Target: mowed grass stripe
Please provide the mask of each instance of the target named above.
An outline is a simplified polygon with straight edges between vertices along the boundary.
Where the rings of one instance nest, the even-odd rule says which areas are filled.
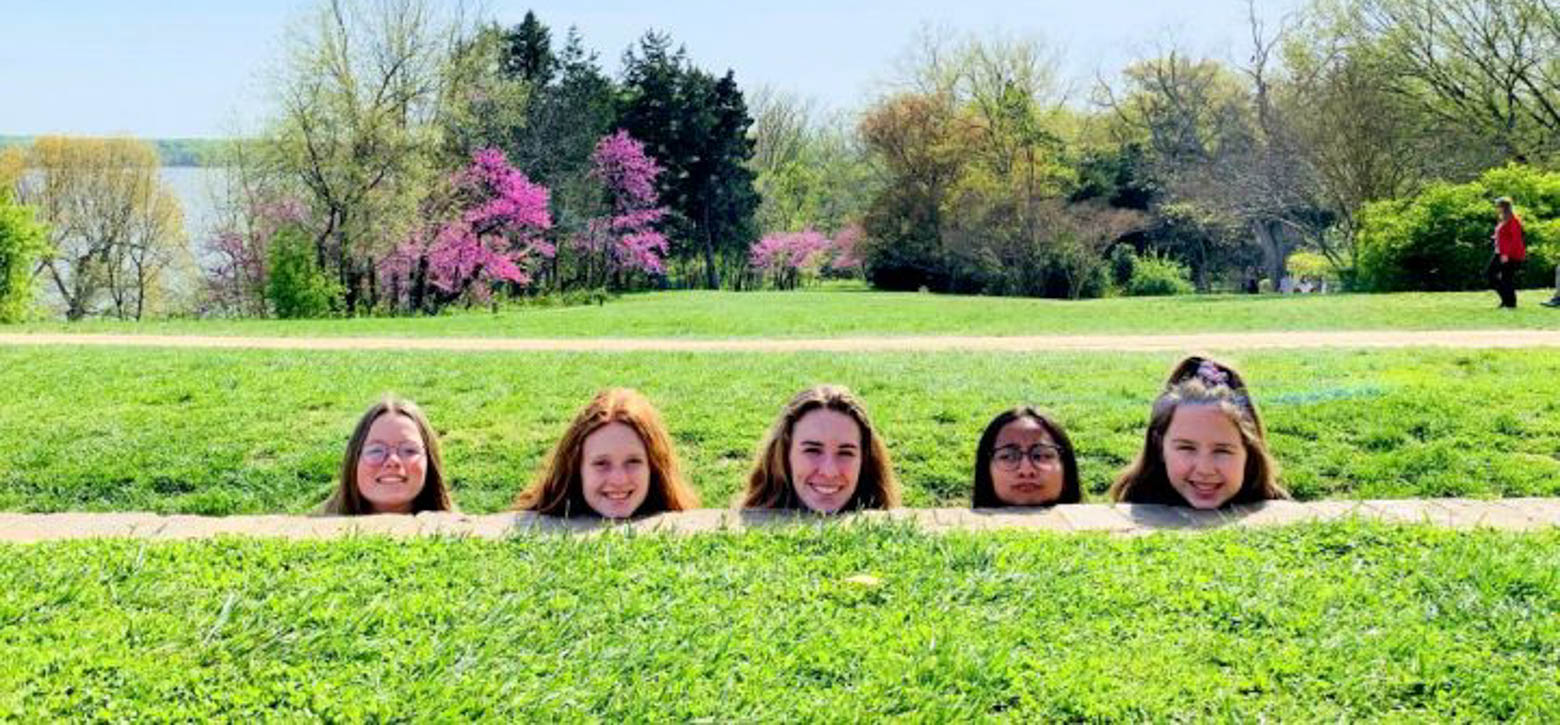
[[[1364,719],[1546,721],[1560,714],[1560,533],[1518,535],[1355,524],[1331,524],[1258,531],[1122,538],[1005,534],[928,536],[897,526],[815,527],[699,537],[528,537],[506,541],[361,539],[302,543],[237,540],[152,544],[119,540],[0,547],[0,719],[386,719],[842,720],[900,715],[948,722],[1000,716],[1024,721],[1209,719],[1330,721]]]
[[[893,451],[910,506],[960,505],[968,500],[974,444],[987,419],[1006,406],[1032,401],[1058,414],[1078,446],[1088,498],[1098,501],[1114,475],[1140,448],[1147,411],[1174,354],[877,353],[873,354],[664,354],[203,351],[0,347],[0,424],[0,511],[146,511],[214,514],[306,512],[330,490],[346,437],[359,413],[383,392],[394,391],[422,403],[444,438],[447,462],[462,509],[478,513],[501,510],[530,478],[573,414],[598,389],[616,384],[642,389],[660,406],[705,506],[725,507],[740,488],[759,439],[784,401],[796,390],[817,382],[841,382],[860,392]],[[1285,482],[1300,499],[1560,495],[1560,357],[1547,350],[1458,351],[1442,350],[1353,351],[1248,352],[1228,358],[1244,370],[1264,411]]]
[[[505,308],[497,314],[481,310],[454,310],[440,317],[364,318],[325,320],[167,320],[132,323],[98,320],[69,323],[40,323],[11,327],[9,331],[316,337],[695,338],[805,338],[890,335],[1033,335],[1148,334],[1321,330],[1560,329],[1560,311],[1537,306],[1552,290],[1523,291],[1518,310],[1496,310],[1493,292],[1262,296],[1205,295],[1159,298],[1117,298],[1079,301],[879,292],[825,288],[798,292],[735,292],[679,291],[632,294],[598,306]]]

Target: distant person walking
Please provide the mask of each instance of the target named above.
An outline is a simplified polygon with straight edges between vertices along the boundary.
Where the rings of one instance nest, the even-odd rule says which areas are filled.
[[[1487,267],[1487,274],[1490,285],[1498,292],[1501,308],[1516,309],[1516,277],[1526,255],[1521,222],[1514,213],[1510,197],[1501,197],[1495,201],[1500,217],[1492,237],[1494,244],[1494,252]]]
[[[1542,303],[1543,306],[1555,308],[1560,308],[1560,264],[1556,264],[1556,276],[1555,293],[1551,299]]]

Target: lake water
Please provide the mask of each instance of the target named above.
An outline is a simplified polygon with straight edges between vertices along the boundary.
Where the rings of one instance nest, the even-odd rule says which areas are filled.
[[[225,178],[226,170],[222,168],[194,167],[161,167],[160,177],[170,188],[178,199],[184,215],[184,228],[189,240],[192,251],[199,260],[207,240],[214,236],[217,209],[215,201]]]

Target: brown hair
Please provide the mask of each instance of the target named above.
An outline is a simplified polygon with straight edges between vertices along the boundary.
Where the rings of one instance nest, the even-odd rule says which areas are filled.
[[[399,415],[413,421],[421,436],[426,458],[424,486],[412,503],[412,512],[433,511],[451,511],[455,509],[445,481],[441,450],[438,437],[422,410],[412,402],[386,394],[383,399],[369,408],[359,420],[349,440],[341,465],[338,485],[334,493],[320,508],[320,513],[327,515],[360,515],[373,513],[371,505],[363,498],[357,484],[357,464],[372,426],[381,416],[388,414]]]
[[[1205,356],[1193,355],[1185,358],[1175,365],[1168,376],[1161,392],[1166,393],[1179,383],[1198,377],[1200,371],[1210,368],[1223,376],[1222,383],[1228,387],[1236,394],[1237,402],[1245,408],[1257,430],[1259,436],[1265,441],[1265,427],[1254,400],[1249,394],[1244,379],[1237,370],[1226,364]]]
[[[1265,434],[1255,409],[1238,376],[1225,366],[1217,366],[1226,376],[1198,374],[1196,370],[1203,360],[1195,358],[1200,361],[1192,367],[1193,373],[1178,380],[1175,375],[1153,405],[1143,448],[1134,463],[1123,472],[1108,491],[1112,500],[1120,502],[1189,505],[1170,483],[1163,455],[1163,439],[1175,413],[1183,405],[1213,405],[1223,411],[1237,427],[1246,453],[1246,460],[1241,487],[1228,503],[1246,503],[1264,500],[1291,498],[1277,482],[1278,468],[1265,443]],[[1187,364],[1184,360],[1178,371]]]
[[[583,442],[595,431],[611,423],[623,423],[634,430],[645,447],[650,473],[650,489],[635,515],[643,515],[697,508],[698,497],[683,479],[671,438],[659,414],[647,398],[635,390],[624,388],[612,388],[598,392],[575,418],[556,445],[544,467],[530,487],[519,493],[512,508],[555,516],[590,515],[594,513],[584,498],[582,474]]]
[[[742,508],[781,509],[800,509],[804,507],[792,486],[789,456],[794,426],[807,413],[821,409],[832,410],[849,416],[857,423],[862,439],[863,458],[856,488],[843,510],[892,508],[900,504],[900,492],[887,449],[860,402],[846,387],[834,385],[819,385],[801,391],[788,402],[762,442],[741,504]]]
[[[988,424],[977,445],[975,463],[972,508],[996,508],[1008,506],[995,493],[990,468],[996,442],[1001,430],[1010,423],[1025,418],[1035,420],[1046,432],[1056,445],[1063,465],[1063,486],[1056,503],[1077,503],[1081,501],[1081,490],[1075,452],[1072,442],[1060,425],[1033,406],[1020,406],[1000,413]]]

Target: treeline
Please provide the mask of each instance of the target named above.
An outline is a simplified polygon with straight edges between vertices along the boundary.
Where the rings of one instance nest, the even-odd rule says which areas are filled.
[[[1350,290],[1459,289],[1482,283],[1473,270],[1488,247],[1489,195],[1512,195],[1530,223],[1533,281],[1556,259],[1551,215],[1560,122],[1560,8],[1545,0],[1319,0],[1283,20],[1265,19],[1249,4],[1249,45],[1233,64],[1167,48],[1128,64],[1117,76],[1081,85],[1063,79],[1059,53],[1036,38],[922,33],[902,58],[896,83],[855,111],[824,114],[806,99],[770,89],[743,90],[732,73],[699,69],[669,36],[649,31],[628,49],[612,74],[574,29],[559,34],[530,12],[516,25],[474,21],[429,0],[326,0],[283,38],[269,116],[259,133],[197,153],[226,169],[218,229],[192,255],[136,242],[103,243],[95,227],[111,209],[155,209],[156,190],[120,193],[115,204],[74,204],[49,174],[20,174],[5,184],[48,230],[48,251],[31,267],[59,296],[67,316],[136,315],[164,293],[113,291],[140,278],[135,260],[153,259],[154,281],[201,259],[201,284],[183,307],[200,314],[285,315],[420,313],[538,294],[589,294],[662,287],[792,288],[820,277],[862,277],[878,288],[1073,298],[1263,288],[1299,271]],[[97,152],[145,156],[117,146],[70,151],[70,138],[5,151],[13,161],[65,178]],[[143,183],[82,183],[80,189],[142,189]]]
[[[1459,237],[1418,248],[1429,237],[1404,238],[1404,228],[1437,229],[1442,210],[1401,202],[1449,185],[1472,184],[1483,193],[1516,195],[1519,212],[1549,213],[1547,194],[1520,192],[1544,188],[1560,146],[1560,6],[1538,0],[1340,0],[1320,2],[1273,25],[1250,8],[1248,62],[1233,65],[1172,49],[1131,63],[1118,77],[1092,85],[1084,105],[1057,76],[1058,57],[1041,43],[997,37],[924,37],[913,47],[899,90],[877,100],[862,113],[854,130],[874,182],[861,216],[867,237],[862,256],[868,278],[880,288],[1084,297],[1132,288],[1112,260],[1147,257],[1183,266],[1197,290],[1242,289],[1283,278],[1296,251],[1322,257],[1340,283],[1354,289],[1449,289],[1481,285],[1468,260],[1487,254],[1494,213],[1488,202],[1457,208]],[[1540,238],[1539,261],[1528,267],[1537,280],[1555,255]],[[1483,172],[1509,164],[1535,168],[1482,177]],[[1407,221],[1410,210],[1437,216]],[[1364,253],[1385,245],[1393,254]]]
[[[214,308],[240,314],[435,312],[451,304],[486,303],[507,296],[584,289],[632,289],[677,284],[716,287],[745,264],[748,246],[757,235],[748,110],[733,75],[696,68],[668,35],[648,32],[624,54],[621,74],[612,77],[573,30],[559,37],[531,12],[518,25],[469,24],[422,0],[357,5],[343,0],[322,5],[312,24],[289,35],[276,112],[267,135],[233,146],[224,160],[232,178],[229,219],[210,249],[220,263],[211,272]],[[290,260],[282,283],[270,271],[278,253]],[[272,250],[279,237],[290,252]],[[276,304],[281,297],[309,304]]]
[[[228,141],[224,139],[202,138],[174,138],[172,139],[155,139],[148,141],[153,147],[162,166],[179,167],[196,167],[210,165],[213,160],[219,159]],[[29,147],[36,141],[36,137],[28,136],[8,136],[0,135],[0,150],[10,147]]]

